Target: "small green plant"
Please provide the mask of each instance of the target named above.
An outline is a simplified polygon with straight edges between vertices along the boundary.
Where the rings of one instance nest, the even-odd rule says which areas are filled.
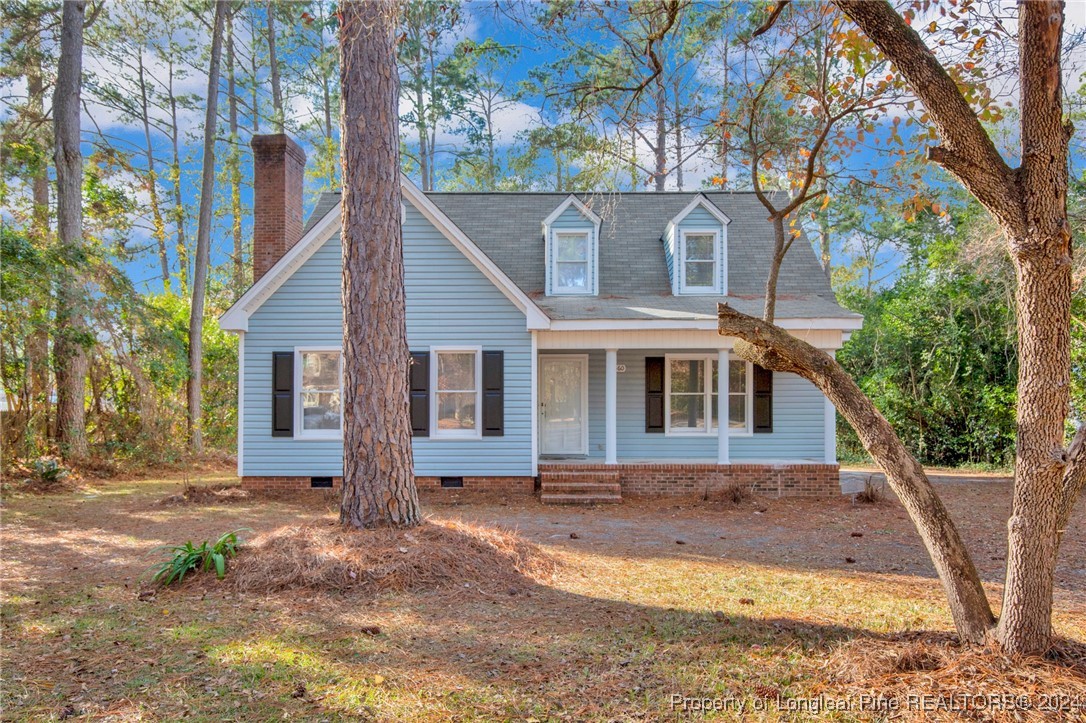
[[[44,457],[33,462],[31,466],[36,476],[36,482],[45,485],[52,485],[60,482],[70,474],[69,470],[58,463],[56,459]]]
[[[189,541],[181,545],[165,545],[154,548],[149,554],[164,552],[169,553],[169,558],[152,566],[150,570],[153,574],[152,578],[157,584],[166,585],[181,582],[188,573],[199,570],[208,571],[214,568],[218,579],[224,579],[226,571],[226,561],[235,556],[240,545],[238,534],[250,530],[243,528],[222,535],[213,544],[206,540],[198,546]]]

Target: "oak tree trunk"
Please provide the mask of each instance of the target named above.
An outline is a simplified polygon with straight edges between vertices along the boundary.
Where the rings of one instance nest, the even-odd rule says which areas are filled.
[[[928,158],[940,164],[985,206],[1001,227],[1008,242],[1017,277],[1016,302],[1019,350],[1016,465],[1012,510],[1008,525],[1008,553],[1003,605],[995,637],[1011,653],[1037,653],[1046,649],[1050,640],[1054,572],[1061,533],[1086,479],[1082,430],[1067,450],[1063,448],[1064,426],[1069,407],[1070,353],[1071,240],[1066,207],[1069,125],[1063,119],[1061,72],[1063,3],[1053,0],[1020,3],[1019,19],[1022,164],[1017,168],[1009,168],[956,84],[921,38],[886,1],[837,0],[837,4],[894,64],[923,103],[944,145],[928,148]],[[901,444],[887,425],[873,442],[880,446]]]
[[[229,10],[229,1],[216,0],[209,70],[205,120],[200,201],[189,327],[189,347],[188,352],[189,374],[187,390],[189,447],[193,453],[203,452],[202,417],[203,340],[202,334],[205,312],[205,302],[209,263],[215,172],[215,143],[217,134],[219,74],[225,16]]]
[[[340,50],[341,58],[342,229],[344,332],[344,453],[340,522],[358,528],[386,525],[409,526],[421,521],[414,476],[408,397],[408,356],[402,243],[398,116],[399,80],[396,63],[397,2],[386,0],[361,3],[348,1],[341,4]]]
[[[57,234],[60,251],[71,265],[58,279],[54,355],[58,402],[57,413],[57,434],[62,455],[68,460],[84,459],[89,453],[85,423],[85,384],[88,365],[84,345],[88,332],[84,316],[85,288],[80,270],[83,260],[82,201],[82,158],[80,144],[80,95],[85,1],[63,3],[61,31],[61,45],[53,103],[57,197]]]
[[[1031,653],[1046,648],[1052,632],[1051,616],[1060,524],[1064,502],[1062,491],[1065,468],[1063,449],[1065,419],[1069,411],[1070,369],[1071,241],[1067,210],[1069,128],[1064,128],[1060,69],[1063,11],[1059,2],[1020,2],[1019,53],[1020,60],[1023,158],[1016,183],[1026,227],[1009,228],[1004,224],[1017,277],[1016,302],[1019,360],[1015,481],[1011,516],[1008,522],[1008,549],[1003,604],[996,637],[1007,649]]]

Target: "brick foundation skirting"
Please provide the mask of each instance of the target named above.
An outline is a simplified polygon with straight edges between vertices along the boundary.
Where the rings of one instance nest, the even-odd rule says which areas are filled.
[[[440,477],[416,477],[416,484],[419,491],[439,493],[472,492],[532,494],[535,486],[535,478],[530,476],[508,476],[480,477],[464,476],[463,487],[453,488],[442,488]],[[245,476],[241,478],[242,488],[254,492],[296,491],[312,489],[310,477],[288,476],[277,477]],[[332,477],[333,489],[338,490],[341,484],[341,477]]]
[[[590,474],[594,472],[617,472],[624,496],[672,496],[712,494],[736,485],[747,488],[755,493],[776,496],[831,497],[840,495],[839,464],[749,464],[745,463],[725,465],[708,464],[658,463],[608,465],[598,464],[540,464],[540,473],[555,472]]]
[[[751,489],[754,493],[774,496],[833,497],[840,495],[839,464],[733,464],[729,465],[672,463],[650,464],[540,464],[540,473],[555,472],[590,474],[594,472],[617,472],[624,496],[675,496],[712,494],[736,485]],[[416,483],[420,492],[436,494],[466,492],[532,494],[535,488],[535,478],[527,476],[464,476],[462,488],[441,488],[440,477],[416,477]],[[311,489],[311,477],[261,477],[247,476],[241,478],[243,488],[255,492],[294,491]],[[339,489],[341,478],[333,477],[333,489]]]

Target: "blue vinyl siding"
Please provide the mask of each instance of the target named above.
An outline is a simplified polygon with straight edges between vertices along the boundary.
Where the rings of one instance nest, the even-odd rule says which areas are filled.
[[[405,279],[409,347],[416,352],[433,346],[474,346],[505,351],[505,436],[468,440],[413,439],[415,467],[418,476],[459,475],[497,475],[508,476],[531,475],[531,337],[523,315],[467,258],[415,209],[408,204],[404,234]],[[341,251],[338,235],[329,240],[252,315],[245,338],[245,364],[243,476],[339,476],[342,472],[342,444],[340,440],[316,441],[271,436],[271,352],[292,350],[296,346],[342,346],[342,309],[340,297]]]
[[[777,373],[774,377],[773,413],[774,417],[774,433],[730,437],[730,455],[733,462],[781,461],[808,460],[820,462],[824,460],[824,397],[812,384],[795,375]],[[645,357],[682,353],[706,353],[702,351],[666,350],[618,351],[618,364],[626,366],[626,371],[618,374],[617,425],[618,461],[716,461],[718,440],[715,435],[679,436],[645,432]],[[589,459],[603,461],[605,434],[605,355],[603,351],[591,351],[589,355]]]
[[[678,233],[677,228],[669,224],[664,234],[663,243],[666,264],[672,289],[676,289],[676,271],[675,267],[677,256],[677,251]]]
[[[596,237],[595,226],[592,220],[584,216],[576,206],[571,204],[550,224],[547,235],[548,281],[547,287],[550,294],[553,290],[549,276],[555,251],[554,238],[555,232],[570,231],[585,232],[589,233],[589,288],[592,296],[598,293],[598,271],[594,249],[598,241]]]

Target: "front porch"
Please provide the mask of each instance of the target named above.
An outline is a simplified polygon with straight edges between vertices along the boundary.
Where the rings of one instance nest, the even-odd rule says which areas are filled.
[[[542,501],[547,502],[549,493],[566,493],[559,485],[580,485],[587,497],[600,492],[610,496],[606,499],[581,499],[582,502],[617,502],[624,496],[638,497],[689,496],[710,497],[733,487],[740,487],[757,494],[778,497],[834,497],[840,495],[839,464],[813,463],[760,464],[754,463],[715,464],[683,463],[624,463],[613,465],[601,464],[540,462],[539,473]],[[556,502],[568,502],[576,500],[552,500]]]
[[[713,333],[639,334],[626,332],[621,346],[597,347],[609,334],[541,334],[535,360],[536,396],[535,465],[544,499],[573,487],[596,488],[603,496],[709,495],[737,485],[757,493],[778,496],[823,496],[839,494],[834,408],[814,386],[797,376],[761,371],[731,354],[731,340]]]

